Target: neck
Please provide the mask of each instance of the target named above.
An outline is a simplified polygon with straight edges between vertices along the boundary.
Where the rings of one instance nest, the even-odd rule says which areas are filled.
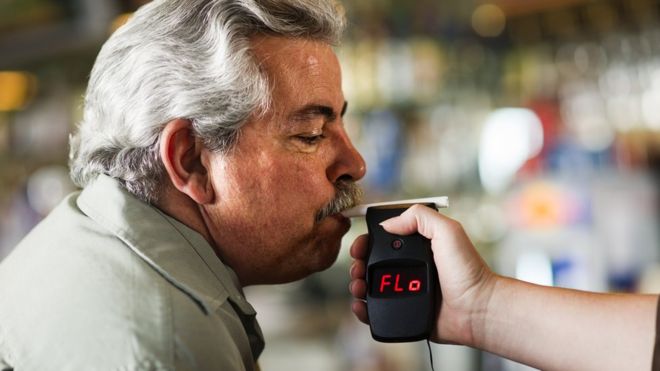
[[[171,189],[171,187],[168,187],[162,194],[155,206],[163,212],[177,220],[202,235],[212,248],[217,251],[217,248],[214,243],[206,223],[199,209],[199,205],[183,193]]]

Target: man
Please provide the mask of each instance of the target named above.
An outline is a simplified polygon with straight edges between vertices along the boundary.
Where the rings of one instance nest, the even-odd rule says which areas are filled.
[[[337,257],[341,238],[351,224],[338,212],[355,204],[360,193],[354,182],[364,176],[366,166],[343,129],[342,116],[346,109],[337,57],[333,52],[345,22],[337,6],[328,0],[156,0],[140,9],[103,47],[94,66],[85,99],[84,117],[71,144],[71,175],[83,191],[69,196],[16,247],[14,251],[0,266],[0,370],[22,370],[253,370],[264,343],[253,309],[241,293],[244,285],[290,282],[329,267]]]

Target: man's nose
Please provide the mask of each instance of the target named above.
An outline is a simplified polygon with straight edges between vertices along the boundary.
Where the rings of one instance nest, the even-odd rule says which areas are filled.
[[[337,146],[336,159],[328,170],[328,177],[333,183],[341,178],[356,181],[364,177],[366,170],[366,164],[364,159],[354,146],[343,127],[337,138]]]

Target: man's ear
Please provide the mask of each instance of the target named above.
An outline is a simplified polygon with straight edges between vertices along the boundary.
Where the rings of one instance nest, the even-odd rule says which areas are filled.
[[[166,124],[161,134],[159,152],[168,176],[174,188],[188,196],[198,204],[206,204],[214,201],[214,193],[208,169],[202,159],[203,143],[194,136],[191,121],[184,119],[175,119]]]

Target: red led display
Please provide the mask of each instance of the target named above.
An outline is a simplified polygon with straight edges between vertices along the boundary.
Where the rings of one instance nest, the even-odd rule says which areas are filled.
[[[372,274],[372,279],[370,283],[370,290],[371,296],[378,297],[389,297],[407,295],[417,295],[426,291],[426,270],[424,266],[407,267],[382,267],[374,268]]]

